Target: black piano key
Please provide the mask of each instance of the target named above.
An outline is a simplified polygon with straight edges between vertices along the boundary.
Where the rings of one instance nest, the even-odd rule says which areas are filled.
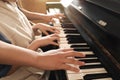
[[[77,30],[78,35],[79,34],[78,30],[75,28],[63,28],[64,31],[71,30]]]
[[[68,33],[72,34],[75,33],[73,34],[78,33],[77,31],[73,30],[67,30],[69,31],[64,31],[65,34],[69,34]]]
[[[79,38],[78,38],[72,37],[74,38],[67,38],[69,44],[72,43],[86,43],[83,39]]]
[[[101,64],[97,64],[95,65],[88,65],[80,66],[80,69],[87,69],[98,68],[102,68],[104,66]]]
[[[72,48],[76,51],[91,51],[91,49],[83,47],[70,47]]]
[[[85,63],[89,63],[100,62],[99,59],[87,59],[81,58],[80,61],[84,61]]]
[[[71,47],[89,47],[89,45],[78,45],[72,44]]]
[[[68,34],[67,33],[65,37],[68,38],[72,36],[76,36],[80,37],[81,35],[78,33],[73,34],[69,33]]]
[[[90,58],[95,57],[97,56],[95,54],[91,55],[90,53],[90,55],[88,54],[87,53],[86,58]]]
[[[43,52],[54,49],[58,49],[60,47],[58,46],[52,45],[48,45],[44,47],[40,47],[43,51]]]
[[[71,47],[74,48],[81,48],[85,49],[89,49],[91,48],[87,45],[79,45],[71,44]]]
[[[84,76],[84,80],[89,80],[96,79],[105,78],[109,78],[110,76],[110,74],[106,73],[101,73],[99,74],[88,74]]]
[[[68,35],[66,36],[67,40],[75,41],[76,39],[76,41],[85,42],[86,44],[86,41],[79,35]]]
[[[91,51],[90,47],[87,45],[71,45],[71,49],[72,47],[75,51]],[[78,49],[79,49],[80,50],[78,50]]]
[[[65,18],[62,18],[61,23],[64,23],[62,24],[67,23],[72,23],[69,19]]]
[[[62,24],[62,27],[65,28],[75,28],[75,26],[73,24],[69,23],[66,23]]]
[[[63,31],[72,31],[70,32],[74,31],[78,33],[79,33],[77,29],[75,28],[63,28]]]
[[[81,42],[79,43],[83,42],[86,43],[85,40],[81,39],[79,36],[79,38],[73,37],[67,37],[66,35],[66,38],[67,40],[73,42],[71,41],[75,42],[75,40]],[[77,42],[76,41],[76,43],[77,43]]]
[[[74,48],[72,48],[76,51],[92,51],[89,49],[84,49],[80,48],[82,49]]]
[[[66,38],[79,38],[84,40],[81,35],[66,35]]]
[[[78,38],[76,37],[67,37],[68,40],[76,40],[85,42],[85,40],[79,37]]]
[[[78,31],[76,30],[64,30],[65,33],[78,33]]]
[[[62,19],[61,21],[63,24],[66,23],[73,23],[71,21],[66,19]]]
[[[85,49],[86,50],[90,50],[90,47],[71,47],[71,48],[84,50]]]
[[[85,41],[77,39],[69,39],[71,38],[67,39],[68,40],[68,44],[77,43],[85,43]]]

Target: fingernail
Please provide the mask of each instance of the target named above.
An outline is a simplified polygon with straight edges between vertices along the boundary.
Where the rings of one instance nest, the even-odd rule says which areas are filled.
[[[76,69],[75,71],[76,73],[80,72],[80,69]]]
[[[85,62],[81,62],[81,65],[85,65]]]

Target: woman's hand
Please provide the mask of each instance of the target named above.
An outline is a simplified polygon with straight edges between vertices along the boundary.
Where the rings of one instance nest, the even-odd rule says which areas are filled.
[[[39,23],[35,25],[34,24],[33,29],[35,34],[37,30],[40,30],[43,34],[48,35],[51,33],[57,33],[57,35],[60,31],[54,27],[43,23]]]
[[[76,66],[80,65],[78,66],[83,66],[85,63],[81,61],[79,61],[73,57],[77,56],[80,57],[85,57],[85,55],[79,52],[72,51],[74,50],[72,49],[56,49],[58,50],[53,50],[43,53],[42,55],[38,54],[38,57],[36,59],[36,64],[35,64],[38,68],[46,70],[62,70],[60,69],[65,70],[69,70],[77,72],[80,70],[78,69],[80,68],[74,66]],[[75,65],[73,66],[71,65]]]
[[[51,44],[52,45],[59,46],[59,40],[60,38],[58,34],[53,34],[43,37],[37,39],[32,42],[28,47],[29,49],[33,50],[37,50],[37,48],[49,45]]]

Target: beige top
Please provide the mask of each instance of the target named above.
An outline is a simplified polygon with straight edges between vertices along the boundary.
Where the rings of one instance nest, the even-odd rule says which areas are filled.
[[[3,2],[0,0],[0,32],[4,34],[12,43],[12,44],[23,47],[27,47],[31,42],[34,38],[34,34],[32,28],[32,27],[29,22],[25,15],[19,10],[15,2],[10,2],[10,4],[6,3],[8,2]]]

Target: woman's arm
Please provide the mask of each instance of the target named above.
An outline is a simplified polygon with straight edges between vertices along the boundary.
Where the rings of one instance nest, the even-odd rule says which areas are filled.
[[[36,12],[32,12],[22,8],[19,9],[26,15],[29,20],[41,20],[41,19],[47,22],[49,22],[53,21],[53,18],[59,18],[57,19],[64,17],[65,17],[64,14],[61,13],[48,15],[46,14]]]
[[[43,21],[45,17],[46,19],[46,14],[34,12],[32,12],[22,8],[19,9],[26,15],[28,19],[33,20],[38,20],[43,19]]]
[[[71,49],[63,49],[53,50],[43,53],[43,55],[37,53],[31,50],[26,49],[19,47],[9,44],[5,43],[1,41],[0,42],[0,64],[8,64],[15,65],[13,64],[17,65],[30,66],[35,67],[40,69],[51,70],[59,70],[61,69],[74,71],[78,72],[79,70],[79,69],[68,64],[78,65],[80,66],[84,65],[84,62],[79,61],[73,58],[70,57],[74,57],[76,56],[80,57],[84,57],[85,55],[78,52],[76,52]]]
[[[26,66],[31,65],[33,65],[30,63],[34,63],[34,61],[37,55],[36,56],[37,53],[31,50],[26,49],[21,47],[15,46],[11,44],[3,43],[5,42],[0,41],[0,64],[4,64],[19,65],[28,65]]]

